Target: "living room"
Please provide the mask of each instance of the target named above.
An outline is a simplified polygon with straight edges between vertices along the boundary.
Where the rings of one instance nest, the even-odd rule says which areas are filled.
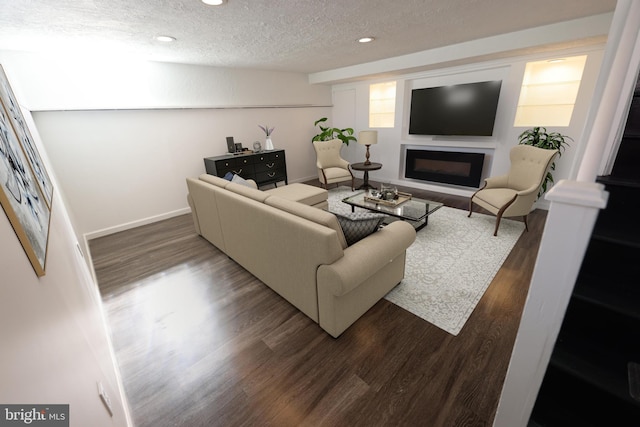
[[[363,64],[354,76],[352,67],[324,73],[305,73],[202,66],[133,60],[117,64],[113,58],[76,61],[67,57],[1,50],[0,60],[18,97],[56,185],[46,276],[37,279],[8,221],[2,219],[2,269],[9,272],[3,293],[3,337],[20,351],[2,355],[3,377],[9,379],[0,390],[3,402],[73,402],[77,419],[101,418],[96,425],[110,425],[95,391],[96,380],[105,382],[115,408],[114,425],[126,425],[125,408],[108,336],[104,331],[100,302],[91,273],[86,240],[187,213],[185,178],[203,173],[202,158],[226,152],[225,137],[232,136],[246,147],[265,138],[258,125],[274,126],[274,146],[286,150],[289,182],[303,182],[315,177],[315,155],[310,141],[316,130],[312,124],[320,117],[330,117],[333,125],[367,129],[369,84],[396,80],[396,127],[379,130],[379,143],[372,148],[372,158],[385,163],[375,179],[400,184],[400,145],[465,146],[476,144],[493,152],[490,174],[506,169],[509,148],[516,144],[521,129],[511,126],[526,62],[586,54],[588,58],[571,125],[560,129],[577,141],[558,165],[557,180],[570,177],[581,149],[579,142],[590,114],[590,100],[597,89],[600,67],[605,58],[605,38],[613,15],[608,13],[573,24],[590,43],[539,53],[484,60],[477,44],[439,49],[437,60],[423,60],[424,71],[404,64],[392,79],[369,75],[374,64]],[[435,141],[406,136],[407,92],[413,84],[432,86],[496,79],[504,80],[494,138],[472,141]],[[364,160],[364,148],[353,143],[344,149],[345,156],[352,162]],[[63,319],[63,325],[52,325],[52,331],[41,331],[42,324],[53,323],[54,319]],[[20,337],[40,337],[24,347]],[[434,190],[431,184],[410,183],[418,188]],[[463,65],[456,65],[461,58],[480,57]],[[529,37],[542,36],[544,29],[525,34]],[[491,42],[509,44],[509,35]],[[52,360],[66,364],[64,368],[54,368]],[[70,377],[74,365],[85,365]]]

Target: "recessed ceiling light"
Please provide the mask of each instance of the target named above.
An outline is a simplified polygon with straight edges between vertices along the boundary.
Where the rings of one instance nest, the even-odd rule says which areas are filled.
[[[176,40],[176,38],[171,36],[161,35],[159,36],[157,36],[156,39],[157,41],[166,42],[172,42]]]
[[[563,58],[559,58],[555,59],[552,59],[547,61],[547,62],[552,63],[564,62],[566,60]]]
[[[208,5],[218,6],[223,4],[227,1],[225,0],[202,0],[202,2]]]
[[[369,37],[363,37],[359,39],[358,38],[358,42],[363,43],[368,43],[374,41],[374,37],[373,37],[367,36]]]

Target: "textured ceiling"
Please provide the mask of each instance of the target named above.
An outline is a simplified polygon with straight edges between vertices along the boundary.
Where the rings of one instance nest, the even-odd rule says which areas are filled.
[[[616,0],[338,0],[232,0],[220,7],[208,6],[197,0],[0,0],[0,49],[25,51],[68,52],[79,54],[114,52],[130,54],[146,60],[231,67],[243,67],[302,72],[317,72],[421,51],[490,36],[613,11]],[[169,35],[176,38],[175,42],[167,44],[156,41],[156,35]],[[374,36],[376,41],[365,45],[356,43],[356,39],[366,35]]]

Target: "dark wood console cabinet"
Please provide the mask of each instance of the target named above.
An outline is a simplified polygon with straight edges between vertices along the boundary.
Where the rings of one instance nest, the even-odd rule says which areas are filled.
[[[226,155],[204,158],[205,169],[207,174],[223,177],[229,172],[236,174],[246,179],[252,179],[260,186],[271,184],[277,185],[277,183],[283,181],[288,185],[285,154],[284,150],[272,150],[256,153],[243,154],[235,155]]]

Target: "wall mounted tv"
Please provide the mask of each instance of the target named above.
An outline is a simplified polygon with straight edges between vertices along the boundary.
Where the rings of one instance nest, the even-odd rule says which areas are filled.
[[[483,136],[492,136],[502,80],[497,81],[489,81],[429,88],[413,89],[411,97],[409,134],[422,135]]]

